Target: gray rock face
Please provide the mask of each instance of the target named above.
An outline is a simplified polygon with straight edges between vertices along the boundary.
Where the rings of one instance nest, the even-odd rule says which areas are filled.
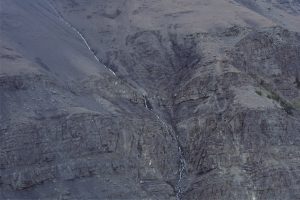
[[[183,0],[149,1],[135,0],[113,1],[91,0],[87,1],[73,0],[1,0],[0,83],[0,199],[212,199],[287,200],[300,198],[300,68],[299,2],[295,1],[275,1]]]

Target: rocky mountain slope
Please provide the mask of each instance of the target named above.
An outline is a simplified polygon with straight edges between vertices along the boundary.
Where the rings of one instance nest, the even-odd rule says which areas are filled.
[[[122,0],[115,1],[91,0],[0,0],[1,17],[0,48],[0,199],[174,199],[190,200],[194,199],[239,200],[295,200],[300,198],[300,2],[296,0]]]

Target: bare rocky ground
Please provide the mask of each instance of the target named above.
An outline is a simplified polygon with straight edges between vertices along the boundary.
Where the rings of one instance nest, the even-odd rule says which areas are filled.
[[[121,0],[115,1],[93,0],[0,0],[1,15],[0,58],[0,199],[145,199],[288,200],[300,199],[300,3],[296,0],[150,0]]]

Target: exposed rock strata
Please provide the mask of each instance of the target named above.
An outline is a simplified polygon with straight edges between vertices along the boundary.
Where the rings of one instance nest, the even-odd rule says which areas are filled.
[[[0,199],[213,199],[300,199],[300,181],[300,36],[296,28],[289,30],[296,23],[293,18],[299,18],[299,6],[296,1],[257,2],[247,1],[164,1],[81,1],[77,0],[45,1],[3,0],[1,13],[0,128]],[[284,24],[276,18],[279,11],[292,23]],[[206,10],[219,12],[223,15],[201,14]],[[268,14],[266,4],[275,6]]]

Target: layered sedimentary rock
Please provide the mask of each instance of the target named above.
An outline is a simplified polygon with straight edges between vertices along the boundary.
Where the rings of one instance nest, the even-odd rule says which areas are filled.
[[[295,1],[210,1],[180,0],[154,1],[130,0],[118,1],[42,0],[1,0],[0,87],[0,199],[247,199],[251,200],[266,199],[300,199],[300,66],[299,3]]]

